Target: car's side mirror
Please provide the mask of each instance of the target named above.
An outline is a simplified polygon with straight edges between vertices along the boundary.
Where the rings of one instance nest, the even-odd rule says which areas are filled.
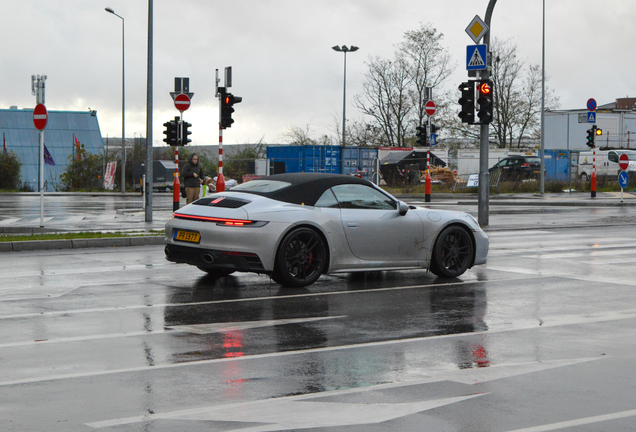
[[[400,216],[405,216],[409,209],[409,206],[405,203],[401,201],[399,201],[398,204],[398,211]]]

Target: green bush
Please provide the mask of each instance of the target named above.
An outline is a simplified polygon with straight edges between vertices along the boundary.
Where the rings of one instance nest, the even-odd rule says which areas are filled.
[[[64,173],[60,176],[62,191],[94,191],[103,189],[102,166],[102,156],[98,155],[93,155],[83,149],[80,150],[80,159],[78,160],[72,155],[69,156],[69,162]]]
[[[0,153],[0,190],[14,190],[22,188],[21,181],[21,171],[22,163],[14,152],[10,151],[6,153]]]

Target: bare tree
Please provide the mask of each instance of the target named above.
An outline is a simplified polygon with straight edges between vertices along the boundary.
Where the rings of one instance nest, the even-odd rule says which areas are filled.
[[[286,142],[291,145],[315,145],[317,142],[310,137],[311,131],[311,125],[307,124],[304,128],[297,126],[291,126],[282,133],[282,139]]]
[[[368,69],[363,86],[363,93],[355,97],[356,106],[365,114],[370,115],[383,133],[388,145],[404,147],[407,143],[409,131],[413,136],[415,126],[423,124],[425,120],[426,87],[439,87],[450,75],[455,67],[451,65],[451,57],[441,45],[443,34],[439,33],[429,23],[415,30],[405,32],[403,41],[397,45],[394,60],[390,61],[379,58],[370,58],[367,63]],[[436,102],[441,101],[443,92],[435,96]],[[446,103],[438,103],[439,109],[444,110]]]
[[[356,95],[354,99],[356,105],[363,113],[372,117],[382,130],[389,145],[401,147],[405,145],[406,130],[408,126],[408,115],[412,106],[408,98],[408,89],[411,79],[407,72],[403,57],[397,56],[394,62],[378,58],[370,58],[367,64],[369,68],[365,76],[362,95]]]
[[[519,59],[517,55],[518,47],[509,40],[503,41],[495,38],[491,47],[493,62],[493,68],[492,79],[494,87],[494,117],[491,126],[496,137],[500,148],[512,148],[514,144],[519,149],[522,145],[522,141],[537,137],[540,125],[541,107],[541,92],[542,80],[541,69],[539,65],[531,65],[526,69],[523,61]],[[553,91],[547,90],[546,94],[545,107],[551,109],[558,107],[559,101]]]
[[[427,117],[425,112],[426,94],[426,87],[437,88],[450,76],[455,69],[455,65],[451,65],[451,55],[440,45],[444,36],[429,24],[420,24],[420,29],[405,32],[404,41],[398,44],[399,51],[404,57],[408,73],[411,78],[411,85],[409,89],[409,96],[414,107],[414,118],[416,125],[422,125]],[[435,94],[434,98],[436,102],[440,100],[440,94]],[[440,109],[444,109],[444,104],[438,104]]]

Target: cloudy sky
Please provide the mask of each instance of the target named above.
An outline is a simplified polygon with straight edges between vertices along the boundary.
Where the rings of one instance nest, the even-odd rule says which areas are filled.
[[[443,42],[458,65],[445,87],[452,90],[467,77],[465,66],[466,46],[474,43],[464,31],[475,14],[484,18],[488,0],[154,0],[154,145],[163,144],[163,123],[178,114],[168,93],[173,90],[174,77],[189,77],[193,103],[183,117],[192,124],[193,145],[218,143],[218,101],[215,97],[215,70],[233,66],[233,93],[244,98],[234,114],[235,124],[224,133],[224,143],[283,142],[283,134],[290,126],[309,127],[314,137],[338,134],[334,125],[342,116],[343,76],[343,54],[332,51],[334,45],[357,45],[361,50],[347,55],[347,119],[361,118],[353,103],[353,95],[360,93],[369,56],[391,58],[405,31],[417,29],[421,23],[430,23],[445,36]],[[32,74],[46,74],[46,105],[49,110],[97,110],[102,136],[121,137],[122,20],[104,10],[108,6],[125,18],[126,102],[126,137],[146,135],[146,65],[148,2],[144,0],[2,0],[0,74],[0,108],[31,108],[36,104],[30,85]],[[564,109],[584,108],[588,98],[593,97],[601,104],[612,102],[618,97],[635,96],[636,57],[633,52],[636,39],[636,2],[629,0],[546,0],[546,73]],[[542,47],[542,0],[498,0],[492,19],[492,37],[514,40],[521,56],[528,64],[541,64]]]

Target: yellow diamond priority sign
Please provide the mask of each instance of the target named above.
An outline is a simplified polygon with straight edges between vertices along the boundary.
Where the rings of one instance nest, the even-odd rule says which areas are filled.
[[[488,32],[489,28],[478,15],[476,15],[465,30],[466,32],[477,45],[487,32]]]

